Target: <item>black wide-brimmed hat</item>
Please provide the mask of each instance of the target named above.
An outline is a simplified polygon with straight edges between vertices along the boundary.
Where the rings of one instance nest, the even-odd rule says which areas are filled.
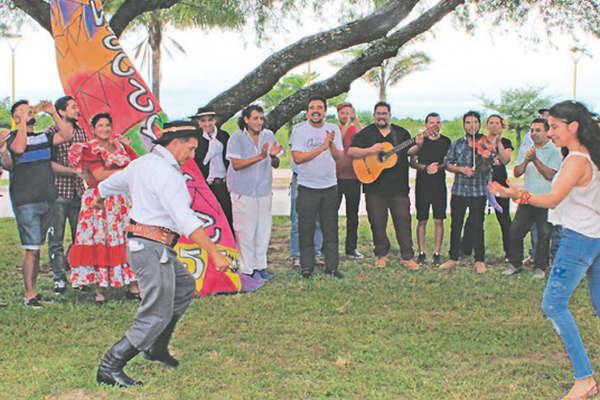
[[[158,144],[163,145],[172,139],[180,138],[197,137],[199,136],[196,127],[189,121],[174,121],[165,123],[161,132],[161,136],[153,141],[154,144]]]
[[[208,107],[200,107],[199,109],[198,107],[196,114],[189,117],[189,118],[194,119],[199,119],[203,117],[216,117],[216,113],[212,108]]]

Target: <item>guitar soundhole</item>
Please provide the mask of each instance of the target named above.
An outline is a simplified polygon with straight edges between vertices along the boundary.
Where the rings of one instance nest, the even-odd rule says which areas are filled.
[[[380,151],[378,154],[378,159],[380,162],[384,162],[386,161],[388,157],[386,155],[384,151]]]

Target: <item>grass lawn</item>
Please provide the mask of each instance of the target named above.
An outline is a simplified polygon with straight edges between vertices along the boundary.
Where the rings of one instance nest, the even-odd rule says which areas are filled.
[[[254,294],[195,299],[175,334],[171,348],[182,364],[175,372],[137,356],[125,370],[146,383],[144,387],[124,390],[97,386],[94,381],[97,362],[105,350],[123,335],[136,309],[135,303],[124,301],[124,291],[109,292],[109,302],[102,309],[93,304],[93,292],[68,291],[63,297],[52,296],[50,275],[41,275],[38,285],[44,295],[55,298],[42,310],[29,310],[21,306],[22,284],[18,266],[21,256],[14,220],[0,220],[0,299],[11,303],[0,312],[0,398],[5,399],[386,399],[559,399],[571,385],[570,367],[559,340],[539,309],[544,282],[532,278],[530,271],[515,277],[502,277],[503,262],[500,257],[499,230],[493,215],[487,216],[487,255],[491,271],[480,277],[469,262],[452,272],[439,272],[429,267],[418,273],[410,272],[392,261],[384,271],[371,269],[372,257],[360,263],[343,260],[341,266],[347,277],[341,281],[319,275],[307,282],[288,266],[288,220],[277,216],[269,256],[277,278]],[[571,304],[594,365],[600,365],[597,341],[600,336],[600,323],[594,317],[585,289],[578,289]],[[366,219],[361,220],[359,249],[370,255],[370,234]],[[392,250],[395,258],[398,254],[397,245]]]

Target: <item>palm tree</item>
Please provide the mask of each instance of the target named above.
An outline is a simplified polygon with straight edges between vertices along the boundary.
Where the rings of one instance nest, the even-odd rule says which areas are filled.
[[[361,77],[366,82],[378,89],[379,97],[379,101],[386,101],[388,89],[397,84],[405,77],[415,72],[424,70],[430,64],[432,60],[426,53],[417,51],[406,53],[400,52],[394,57],[385,60],[378,66],[373,68]],[[348,58],[354,58],[360,56],[366,48],[365,46],[358,46],[341,52],[343,56],[343,60],[334,60],[329,63],[336,67],[341,67],[346,63]]]
[[[144,29],[145,37],[135,48],[135,57],[138,58],[141,54],[142,62],[142,69],[147,62],[151,70],[149,74],[151,82],[152,91],[158,100],[160,98],[161,64],[163,49],[172,59],[172,53],[167,43],[181,53],[185,53],[185,49],[177,42],[166,34],[166,27],[173,27],[181,29],[197,27],[206,29],[216,27],[237,29],[244,25],[247,9],[241,1],[231,0],[189,0],[185,2],[179,3],[168,9],[157,10],[146,13],[137,18],[129,29]],[[107,1],[106,9],[110,11],[116,9],[124,0]]]

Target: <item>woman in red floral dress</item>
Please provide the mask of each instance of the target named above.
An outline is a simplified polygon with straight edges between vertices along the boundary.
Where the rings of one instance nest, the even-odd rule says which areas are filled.
[[[122,196],[111,196],[105,199],[105,210],[97,210],[93,206],[98,193],[97,187],[100,182],[116,172],[126,167],[137,155],[129,145],[127,138],[121,136],[117,137],[112,135],[112,119],[109,114],[103,113],[94,116],[91,121],[94,138],[86,142],[72,145],[69,152],[69,163],[75,168],[86,172],[88,188],[82,196],[82,204],[74,243],[69,253],[68,259],[70,267],[70,283],[75,288],[96,285],[96,304],[105,303],[105,290],[108,286],[117,288],[129,285],[128,298],[139,298],[139,291],[134,274],[127,262],[126,239],[124,228],[128,222],[129,202]]]

